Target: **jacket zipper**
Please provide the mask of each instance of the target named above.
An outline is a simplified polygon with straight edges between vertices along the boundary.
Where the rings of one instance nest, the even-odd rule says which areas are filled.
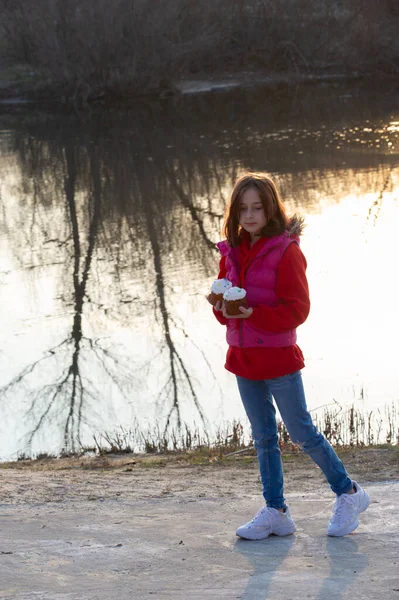
[[[244,274],[248,271],[249,267],[257,260],[267,255],[274,247],[269,249],[263,254],[260,254],[254,257],[247,265],[245,269]]]
[[[239,347],[242,348],[243,346],[243,321],[241,318],[239,321]],[[268,254],[272,248],[269,248],[265,253],[255,256],[246,267],[245,271],[244,272],[244,276],[245,278],[245,274],[248,270],[249,266],[259,258],[260,258]],[[239,266],[235,259],[236,258],[231,255],[230,256],[235,266],[237,274],[240,276],[240,273]],[[245,289],[245,279],[242,287]]]
[[[255,256],[247,265],[244,272],[244,278],[248,270],[251,265],[258,259],[268,254],[272,249],[273,248],[270,248],[264,253],[260,255]],[[241,349],[243,346],[243,320],[239,320],[239,345]],[[244,290],[245,288],[245,278],[244,280],[243,285]]]

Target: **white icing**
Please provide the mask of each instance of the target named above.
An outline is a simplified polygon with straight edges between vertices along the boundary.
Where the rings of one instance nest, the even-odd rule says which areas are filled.
[[[247,291],[242,288],[236,287],[231,287],[230,289],[225,292],[223,296],[224,300],[229,301],[233,301],[242,299],[246,296],[246,292]]]
[[[215,281],[214,281],[211,287],[211,292],[215,294],[223,294],[229,289],[232,287],[232,283],[226,279],[219,279]]]

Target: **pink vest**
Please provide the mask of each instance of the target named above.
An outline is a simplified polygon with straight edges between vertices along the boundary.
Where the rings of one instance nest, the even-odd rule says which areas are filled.
[[[292,237],[286,232],[280,235],[268,239],[256,257],[249,264],[245,272],[245,279],[241,286],[247,291],[248,306],[255,308],[259,305],[276,306],[278,302],[277,296],[275,291],[278,266],[285,250],[292,243],[300,244],[298,236]],[[297,340],[296,329],[288,330],[281,332],[271,332],[257,328],[251,324],[250,319],[229,319],[227,325],[226,339],[229,346],[247,347],[273,347],[277,348],[295,345]],[[230,246],[226,240],[216,244],[222,255],[226,257],[226,278],[235,286],[239,286],[238,249]]]

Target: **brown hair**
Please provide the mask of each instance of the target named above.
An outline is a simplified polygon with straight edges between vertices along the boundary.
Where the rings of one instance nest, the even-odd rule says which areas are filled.
[[[253,188],[257,191],[264,210],[267,221],[266,225],[260,232],[261,237],[271,237],[279,235],[285,231],[289,220],[278,191],[273,181],[267,174],[259,172],[247,172],[237,180],[232,191],[226,210],[222,233],[232,247],[239,246],[241,239],[241,227],[239,223],[240,211],[240,201],[243,194],[248,189]]]

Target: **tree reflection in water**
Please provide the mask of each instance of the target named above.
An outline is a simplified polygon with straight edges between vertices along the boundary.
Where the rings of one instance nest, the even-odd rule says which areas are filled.
[[[38,433],[47,428],[63,428],[63,449],[73,451],[81,445],[81,423],[90,423],[90,412],[96,412],[95,403],[105,404],[102,391],[93,378],[93,354],[102,370],[127,403],[131,403],[143,385],[129,356],[120,356],[111,348],[103,347],[101,338],[88,335],[89,306],[125,327],[148,312],[155,309],[154,323],[158,323],[158,360],[167,349],[169,375],[159,374],[151,356],[148,362],[153,364],[149,375],[160,376],[158,398],[162,401],[165,431],[173,424],[182,425],[180,406],[190,397],[202,423],[206,421],[187,362],[172,333],[185,330],[170,310],[174,303],[167,299],[174,287],[167,284],[163,256],[178,239],[183,243],[177,254],[203,255],[203,241],[207,245],[201,271],[208,275],[215,270],[216,249],[205,230],[201,215],[206,214],[218,225],[222,215],[210,210],[201,211],[178,185],[168,164],[162,172],[162,153],[154,153],[151,172],[146,156],[136,158],[136,148],[128,137],[115,139],[115,156],[92,124],[81,137],[67,127],[46,140],[47,130],[40,127],[15,139],[23,173],[23,184],[20,190],[20,203],[28,213],[23,230],[9,239],[19,263],[24,266],[21,237],[28,248],[30,261],[38,266],[46,264],[43,249],[53,244],[54,254],[64,259],[52,262],[65,269],[61,278],[59,297],[66,307],[73,306],[71,330],[67,337],[44,352],[43,356],[21,370],[0,390],[3,401],[23,393],[30,399],[24,415],[30,430],[23,440],[24,451],[29,451]],[[167,203],[169,182],[180,193],[176,203],[184,206],[183,215]],[[138,283],[139,295],[132,296],[125,283],[132,277]],[[201,243],[192,242],[191,217],[202,239]],[[64,207],[62,219],[55,219],[51,212],[55,205]],[[207,370],[214,374],[202,349],[197,348]],[[102,261],[109,267],[100,271]],[[176,227],[176,219],[182,221],[181,226]],[[123,247],[128,241],[128,253]]]
[[[2,193],[3,223],[15,262],[28,272],[55,268],[46,275],[56,280],[59,287],[57,300],[65,315],[57,342],[14,375],[1,389],[2,403],[15,404],[19,420],[25,419],[22,445],[26,453],[40,434],[42,446],[47,432],[63,432],[59,446],[74,451],[94,429],[139,418],[147,399],[166,430],[173,425],[180,427],[189,411],[206,426],[201,393],[201,378],[210,378],[219,385],[207,356],[207,348],[191,340],[179,306],[182,299],[202,297],[203,284],[216,275],[218,260],[216,249],[224,208],[232,183],[243,167],[269,171],[277,178],[291,210],[304,206],[317,213],[322,196],[341,198],[349,190],[383,191],[393,162],[389,155],[376,157],[372,152],[346,153],[344,165],[337,162],[338,151],[330,144],[339,128],[347,132],[346,120],[363,118],[357,105],[341,107],[327,91],[319,97],[305,89],[295,95],[256,91],[141,104],[125,111],[101,112],[82,121],[67,115],[27,115],[12,119],[9,152],[19,160],[14,175],[21,180],[16,194],[7,202]],[[116,343],[113,332],[130,332],[130,346]],[[122,404],[134,410],[119,417]],[[294,130],[286,127],[290,120],[296,123]],[[361,109],[371,118],[369,105]],[[196,359],[188,350],[190,344]]]
[[[49,380],[55,369],[53,357],[65,352],[69,357],[63,360],[64,365],[54,382],[43,385],[29,393],[30,404],[25,414],[32,427],[25,443],[29,449],[39,430],[53,420],[56,413],[63,417],[63,444],[65,449],[74,451],[80,442],[80,433],[84,403],[87,396],[96,400],[91,381],[81,371],[80,363],[83,343],[87,343],[102,361],[106,370],[107,353],[94,340],[83,336],[82,322],[85,300],[89,299],[87,288],[101,215],[101,183],[96,151],[92,146],[88,147],[89,162],[92,185],[89,193],[91,206],[88,221],[87,243],[84,249],[80,231],[76,195],[76,184],[77,176],[75,150],[68,141],[64,146],[65,168],[64,188],[66,205],[66,211],[71,233],[65,241],[58,240],[58,245],[71,254],[73,260],[72,281],[70,288],[65,280],[63,298],[68,297],[71,290],[74,304],[72,327],[70,334],[58,344],[47,351],[44,356],[25,368],[0,391],[4,398],[40,367],[47,371],[40,376]],[[34,195],[35,199],[30,230],[32,237],[29,241],[32,249],[37,245],[56,240],[45,239],[51,223],[46,223],[42,229],[42,236],[36,239],[39,208],[35,202],[40,195],[38,191]],[[34,190],[40,177],[33,172]],[[33,153],[32,158],[36,157],[36,151],[30,147]]]

